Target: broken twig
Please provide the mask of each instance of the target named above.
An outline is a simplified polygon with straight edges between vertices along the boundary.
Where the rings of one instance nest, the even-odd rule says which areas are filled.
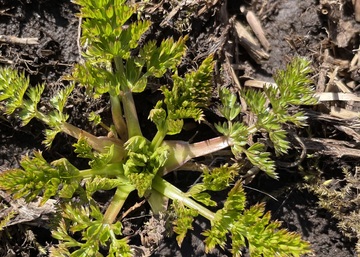
[[[21,38],[13,36],[0,35],[0,42],[7,43],[16,44],[20,44],[35,45],[39,44],[38,39],[39,38]]]

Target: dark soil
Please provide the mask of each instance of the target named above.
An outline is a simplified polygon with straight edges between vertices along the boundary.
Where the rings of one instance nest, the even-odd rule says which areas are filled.
[[[210,53],[214,53],[217,60],[217,75],[228,76],[221,84],[235,86],[228,72],[219,68],[229,59],[241,83],[250,77],[271,82],[271,76],[278,68],[284,68],[286,63],[297,55],[306,57],[312,61],[315,71],[321,75],[314,75],[315,85],[321,88],[327,78],[321,77],[324,61],[323,53],[326,48],[333,57],[347,61],[351,61],[353,49],[357,49],[359,27],[354,20],[351,1],[342,1],[342,12],[329,4],[325,6],[324,1],[309,0],[297,1],[278,0],[260,1],[249,1],[227,0],[227,7],[224,0],[207,1],[210,7],[199,15],[195,14],[203,4],[189,12],[185,7],[178,12],[174,18],[163,26],[159,25],[174,8],[173,4],[180,1],[166,1],[146,16],[155,23],[147,36],[159,40],[166,37],[189,34],[188,53],[186,60],[179,68],[185,70]],[[79,9],[68,0],[51,1],[47,0],[0,0],[0,35],[13,36],[21,38],[39,38],[39,45],[0,43],[0,62],[23,71],[30,76],[31,84],[46,82],[48,95],[67,82],[61,78],[70,72],[74,64],[80,60],[78,45],[79,18],[75,16]],[[267,208],[272,211],[274,218],[282,221],[285,228],[302,234],[303,238],[311,243],[315,257],[333,256],[344,257],[355,256],[355,241],[344,237],[330,213],[318,206],[316,197],[307,191],[296,188],[301,177],[294,168],[290,173],[285,170],[278,170],[283,174],[278,182],[262,177],[248,185],[247,191],[250,202],[255,203],[265,198],[265,193],[274,194],[277,200],[268,200]],[[19,166],[21,156],[29,154],[35,150],[41,150],[49,160],[66,156],[77,162],[71,153],[71,140],[66,137],[60,137],[49,151],[41,145],[43,126],[35,121],[25,127],[20,127],[16,120],[0,115],[0,138],[0,172]],[[47,255],[46,250],[53,242],[45,219],[41,221],[16,224],[1,234],[0,256],[36,256]],[[230,26],[229,20],[236,18],[245,24],[245,19],[239,9],[241,5],[255,12],[260,18],[267,37],[271,44],[270,58],[257,63],[240,44],[234,28]],[[194,231],[186,237],[180,249],[173,235],[162,241],[153,256],[229,256],[229,253],[218,249],[212,253],[205,255],[199,228],[209,225],[199,218],[194,225]],[[71,124],[81,124],[83,129],[93,130],[87,123],[85,114],[88,109],[100,106],[103,102],[96,102],[79,95],[71,101]],[[158,93],[149,89],[145,94],[136,97],[145,112],[139,111],[140,118],[146,123],[147,110],[156,100]],[[126,222],[128,231],[136,231],[141,229],[146,216],[147,207],[143,206],[137,211],[131,214],[135,221]],[[334,17],[351,23],[352,31],[342,31],[343,36],[339,39],[339,28],[334,28],[335,24]],[[335,168],[339,174],[342,164],[350,164],[353,168],[360,163],[358,159],[336,160]],[[342,79],[347,83],[352,79],[354,74],[341,70]],[[223,34],[225,39],[212,51],[212,47],[217,39],[222,39]],[[190,177],[187,181],[178,181],[179,186],[185,186],[193,181]],[[199,132],[198,137],[208,137],[208,129]],[[134,196],[129,203],[130,207],[138,199]],[[330,165],[333,160],[329,158],[323,166]],[[210,119],[218,117],[209,111]],[[324,7],[329,8],[329,12],[324,11]],[[134,244],[139,240],[134,236]],[[334,69],[330,64],[327,70]],[[147,133],[152,134],[151,128]],[[38,249],[45,249],[43,253]]]

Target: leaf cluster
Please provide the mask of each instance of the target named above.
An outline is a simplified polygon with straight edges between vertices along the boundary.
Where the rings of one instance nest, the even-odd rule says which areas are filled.
[[[276,221],[271,221],[271,217],[269,212],[265,213],[265,209],[263,204],[252,205],[249,209],[245,209],[246,197],[239,180],[229,193],[223,208],[216,212],[211,228],[202,234],[206,237],[205,242],[207,247],[206,250],[209,251],[218,245],[224,249],[226,245],[228,232],[231,235],[232,247],[231,251],[234,256],[241,256],[241,251],[244,247],[248,247],[251,256],[262,256],[266,257],[279,256],[299,256],[302,254],[311,252],[309,244],[303,241],[294,233],[290,233],[284,229],[280,229],[281,223]]]
[[[112,224],[107,224],[103,222],[103,215],[97,206],[92,204],[88,207],[82,206],[76,206],[73,204],[67,204],[63,209],[62,217],[63,217],[56,231],[53,231],[53,237],[61,241],[61,242],[58,246],[51,249],[52,256],[72,256],[77,257],[100,256],[98,251],[102,248],[108,248],[109,253],[108,256],[119,256],[119,252],[123,256],[131,257],[132,253],[128,244],[126,238],[118,239],[121,234],[122,224],[118,221]],[[69,234],[69,230],[72,234],[81,233],[81,239],[77,240],[71,235]],[[69,249],[76,249],[70,254]]]
[[[291,106],[313,105],[317,104],[317,100],[314,96],[314,88],[311,86],[312,82],[308,75],[313,72],[310,67],[310,63],[307,59],[296,57],[287,66],[285,70],[280,70],[274,75],[275,85],[265,85],[264,90],[260,92],[253,89],[244,90],[241,95],[247,103],[249,110],[256,115],[257,119],[255,126],[261,131],[266,131],[273,143],[277,154],[282,154],[286,153],[289,147],[289,143],[286,139],[286,131],[282,129],[282,124],[288,123],[292,123],[299,127],[307,125],[305,124],[306,117],[304,113],[300,111],[293,113],[289,111]]]
[[[192,230],[193,228],[192,224],[195,217],[199,215],[197,210],[185,207],[181,202],[175,201],[174,201],[172,205],[172,207],[175,213],[174,214],[175,216],[173,224],[173,229],[174,231],[177,235],[176,239],[179,246],[181,246],[182,243],[188,231],[188,230]]]
[[[235,179],[238,174],[240,167],[237,163],[235,163],[229,167],[229,164],[225,164],[219,167],[211,168],[203,164],[201,168],[202,172],[201,176],[202,182],[194,185],[188,190],[187,194],[193,198],[197,201],[207,206],[217,206],[217,203],[213,200],[212,200],[210,195],[207,191],[220,191],[224,190],[229,187],[231,183],[233,183]]]
[[[104,167],[109,163],[110,163],[114,156],[114,145],[108,146],[110,147],[105,147],[104,151],[101,153],[94,151],[90,144],[88,142],[86,138],[81,136],[75,144],[73,144],[74,148],[74,152],[78,154],[77,156],[81,158],[83,158],[90,159],[89,164],[90,167],[94,169],[99,169]]]
[[[17,74],[18,72],[7,67],[0,68],[0,102],[4,103],[3,109],[6,114],[13,114],[16,110],[23,126],[27,125],[33,118],[39,119],[50,127],[44,131],[46,137],[43,143],[50,148],[50,146],[57,133],[62,132],[62,124],[66,122],[68,116],[64,111],[65,105],[67,100],[74,88],[74,84],[71,85],[60,90],[51,98],[49,102],[51,109],[46,112],[39,108],[38,108],[45,85],[43,84],[33,87],[29,87],[29,79],[25,77],[24,73]]]
[[[190,118],[194,119],[196,121],[201,121],[203,118],[203,108],[208,106],[211,96],[211,85],[212,71],[214,63],[212,56],[208,56],[202,63],[197,70],[186,74],[184,78],[181,77],[176,74],[173,75],[173,85],[171,90],[164,86],[160,87],[164,96],[163,100],[158,101],[154,109],[150,113],[149,117],[156,125],[159,131],[163,131],[164,134],[172,135],[180,133],[183,127],[183,119]]]
[[[181,60],[186,50],[185,43],[188,37],[183,37],[176,41],[173,38],[165,39],[158,47],[156,41],[149,41],[139,48],[139,41],[144,34],[151,26],[151,22],[139,20],[131,21],[131,17],[136,13],[136,6],[125,5],[125,1],[107,1],[105,3],[89,0],[74,2],[81,5],[81,16],[86,18],[82,25],[83,30],[82,41],[87,44],[87,49],[83,56],[86,57],[85,64],[76,65],[71,78],[83,85],[86,86],[87,90],[97,96],[107,93],[114,95],[118,95],[121,90],[129,89],[133,92],[142,92],[146,87],[148,77],[153,76],[158,77],[162,77],[167,70],[174,70]],[[136,48],[137,55],[131,53]],[[146,68],[146,72],[142,71]]]
[[[216,129],[225,136],[229,137],[232,141],[231,149],[236,158],[242,158],[242,154],[245,154],[250,162],[264,171],[270,176],[277,179],[277,175],[275,172],[275,168],[274,161],[270,159],[270,153],[265,151],[265,146],[263,143],[257,142],[249,146],[248,146],[248,137],[259,130],[255,127],[249,127],[243,123],[235,120],[239,114],[241,110],[241,106],[237,101],[236,95],[232,93],[229,89],[223,88],[220,93],[220,99],[222,104],[219,108],[220,113],[229,121],[226,122],[215,124]],[[259,99],[264,101],[264,97]]]
[[[251,163],[258,167],[272,177],[277,178],[275,171],[275,162],[270,159],[270,153],[266,151],[266,147],[264,143],[260,142],[256,142],[248,146],[248,138],[256,133],[266,133],[271,141],[277,155],[285,154],[290,147],[290,143],[287,137],[287,132],[283,129],[283,125],[287,123],[292,123],[298,126],[305,126],[306,117],[303,112],[290,113],[290,106],[312,105],[317,103],[311,83],[309,75],[312,71],[310,68],[310,62],[305,59],[299,58],[295,58],[284,71],[278,71],[274,77],[276,85],[265,85],[264,90],[260,91],[253,89],[242,89],[239,96],[243,99],[251,113],[256,117],[255,123],[246,125],[245,124],[235,120],[241,111],[241,107],[237,100],[236,95],[226,88],[221,89],[220,94],[221,105],[218,110],[228,121],[221,124],[216,124],[216,129],[221,133],[229,137],[233,141],[232,150],[236,157],[241,158],[241,154],[245,154]]]
[[[47,200],[56,195],[65,198],[71,198],[79,186],[80,179],[78,177],[79,172],[77,168],[72,165],[67,159],[63,158],[55,161],[50,164],[43,158],[40,152],[35,152],[33,159],[27,156],[23,158],[21,162],[20,162],[22,169],[16,169],[7,171],[0,174],[0,188],[11,192],[15,198],[23,197],[28,201],[34,200],[41,192],[43,196],[41,204],[44,204]]]
[[[146,138],[139,136],[134,136],[126,142],[125,147],[128,152],[127,157],[124,164],[124,174],[138,191],[139,196],[143,196],[147,190],[151,189],[152,181],[154,177],[167,160],[168,152],[168,146],[161,146],[153,150],[150,142]]]
[[[130,54],[130,50],[136,48],[139,40],[143,33],[149,28],[150,24],[149,22],[137,21],[125,26],[125,24],[136,11],[136,7],[125,4],[125,0],[103,0],[99,1],[93,0],[75,0],[74,2],[81,6],[81,15],[84,19],[82,26],[82,31],[83,35],[82,40],[82,44],[89,43],[86,55],[90,57],[96,56],[108,60],[118,57],[125,59],[129,58]]]

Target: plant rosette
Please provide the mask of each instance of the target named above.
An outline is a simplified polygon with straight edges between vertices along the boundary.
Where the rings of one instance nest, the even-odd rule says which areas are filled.
[[[81,42],[87,45],[83,63],[75,65],[73,72],[69,78],[73,81],[49,100],[50,110],[41,108],[41,97],[46,85],[29,86],[29,81],[24,75],[6,67],[0,69],[0,98],[2,110],[8,115],[16,113],[24,126],[34,117],[47,125],[44,143],[48,148],[58,133],[64,133],[78,139],[73,148],[79,157],[89,159],[89,169],[80,170],[64,158],[48,163],[39,151],[22,159],[20,168],[0,173],[0,189],[11,192],[14,198],[22,197],[29,202],[41,196],[41,204],[54,197],[60,200],[59,208],[60,220],[52,236],[60,242],[51,248],[51,256],[101,256],[105,252],[107,256],[134,256],[126,236],[122,235],[123,226],[118,216],[127,197],[134,190],[148,201],[154,214],[171,210],[175,216],[172,229],[177,233],[177,241],[180,246],[196,216],[201,215],[210,221],[210,227],[203,232],[207,253],[215,247],[227,248],[235,256],[240,256],[243,248],[248,246],[251,256],[297,256],[311,252],[309,243],[303,241],[299,235],[280,228],[280,222],[271,220],[270,213],[265,212],[264,203],[245,208],[246,196],[242,186],[241,165],[236,161],[246,159],[271,177],[277,179],[276,166],[264,144],[260,142],[248,143],[248,138],[256,133],[267,133],[276,154],[285,154],[290,146],[283,124],[290,123],[304,127],[306,118],[303,112],[288,113],[289,106],[316,104],[311,85],[309,61],[296,57],[284,71],[279,71],[274,78],[278,87],[266,86],[262,92],[250,88],[239,93],[257,120],[250,126],[238,120],[241,110],[237,95],[225,88],[221,88],[219,110],[226,122],[214,124],[220,135],[201,142],[192,143],[176,140],[164,140],[168,136],[179,134],[183,128],[185,119],[193,119],[199,123],[205,119],[203,111],[210,103],[212,88],[213,56],[204,59],[198,69],[189,72],[182,76],[178,74],[177,68],[186,52],[187,35],[178,39],[169,38],[160,42],[150,41],[139,47],[139,40],[152,24],[148,20],[134,19],[137,10],[136,6],[127,4],[125,0],[74,0],[82,8],[79,15],[83,18]],[[109,127],[103,123],[99,115],[91,113],[88,119],[110,131],[113,137],[95,136],[67,122],[66,102],[76,85],[85,87],[88,95],[95,98],[108,93],[111,109],[112,123]],[[185,193],[164,179],[163,175],[179,169],[191,159],[216,152],[229,147],[234,155],[233,163],[211,168],[201,164],[201,179]],[[157,132],[152,139],[145,138],[142,133],[133,95],[144,91],[149,77],[161,78],[166,73],[172,73],[172,85],[159,87],[163,96],[149,113],[149,118],[156,126]],[[95,191],[116,189],[110,203],[104,212],[93,198]],[[218,206],[208,192],[229,189],[224,205],[215,212],[209,209]],[[168,198],[172,203],[169,209]]]

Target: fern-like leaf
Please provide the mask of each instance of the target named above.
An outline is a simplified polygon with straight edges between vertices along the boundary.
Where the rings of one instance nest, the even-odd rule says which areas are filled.
[[[53,231],[53,237],[60,241],[59,247],[52,249],[53,252],[59,255],[63,254],[67,254],[71,256],[79,256],[83,257],[94,256],[100,256],[100,247],[104,247],[110,245],[110,256],[119,256],[114,252],[118,250],[124,256],[131,257],[131,251],[126,239],[127,238],[119,239],[116,237],[121,236],[121,230],[122,226],[119,221],[112,224],[107,224],[103,222],[103,215],[99,209],[99,208],[90,203],[90,207],[78,206],[74,204],[65,204],[63,207],[63,219],[56,231]],[[76,240],[69,232],[73,234],[81,231],[82,237],[81,241]],[[73,253],[70,253],[69,249],[73,249]]]
[[[175,42],[173,38],[170,38],[163,41],[157,48],[154,41],[150,41],[140,52],[140,56],[146,60],[147,73],[149,76],[162,77],[168,69],[173,70],[179,65],[181,60],[185,53],[186,49],[185,43],[188,37],[186,36],[181,38]]]
[[[232,242],[231,251],[234,256],[241,256],[241,252],[244,247],[248,246],[250,251],[250,256],[262,256],[266,257],[281,256],[298,256],[311,252],[309,243],[302,240],[299,235],[292,233],[280,228],[281,223],[277,221],[271,221],[270,213],[265,213],[265,209],[263,204],[252,205],[247,211],[245,208],[245,194],[239,180],[230,192],[223,208],[216,212],[215,219],[213,220],[211,229],[204,232],[207,253],[217,245],[224,249],[226,242],[226,235],[230,233]]]
[[[14,196],[16,198],[24,197],[28,202],[34,199],[43,192],[43,196],[41,204],[43,204],[51,197],[58,194],[64,197],[71,197],[72,195],[79,186],[79,181],[77,177],[79,171],[65,159],[61,159],[50,164],[43,158],[40,152],[35,152],[33,158],[28,157],[24,157],[21,163],[22,169],[16,169],[7,171],[0,174],[0,188],[11,192]],[[60,189],[60,185],[64,185],[61,191]]]
[[[184,206],[179,202],[175,201],[172,205],[172,206],[175,211],[175,215],[176,217],[173,223],[174,227],[173,229],[176,234],[177,232],[177,236],[176,239],[179,246],[181,246],[182,242],[186,235],[188,231],[193,229],[192,224],[194,219],[198,214],[197,210],[187,208]]]
[[[5,111],[7,114],[11,114],[17,109],[23,107],[23,101],[25,93],[29,85],[29,79],[25,77],[24,73],[17,74],[18,72],[8,67],[0,68],[0,101],[5,101]]]

